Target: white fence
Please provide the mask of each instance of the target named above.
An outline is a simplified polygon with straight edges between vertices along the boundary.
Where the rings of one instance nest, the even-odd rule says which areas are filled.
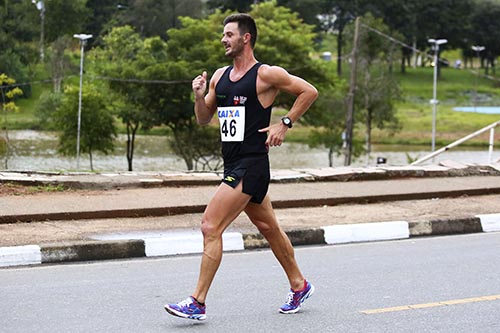
[[[490,164],[492,162],[492,158],[494,142],[494,133],[495,127],[500,126],[500,121],[497,121],[481,129],[458,140],[446,146],[411,163],[411,165],[417,165],[426,161],[452,148],[485,132],[489,130],[490,131],[489,144],[489,156],[488,160]]]

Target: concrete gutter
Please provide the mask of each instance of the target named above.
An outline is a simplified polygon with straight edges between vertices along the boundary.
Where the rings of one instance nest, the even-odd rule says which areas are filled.
[[[217,185],[221,181],[221,172],[130,172],[110,173],[90,173],[13,171],[0,171],[0,183],[9,183],[30,186],[39,186],[56,185],[71,189],[81,189],[104,190],[123,188],[142,188]],[[441,161],[440,165],[406,166],[393,167],[389,166],[365,167],[337,167],[314,169],[271,170],[271,183],[330,181],[335,182],[396,179],[409,178],[440,177],[485,176],[500,176],[500,164],[480,165],[470,165],[449,161]]]
[[[183,236],[176,235],[140,239],[96,240],[10,247],[0,247],[0,267],[13,266],[20,266],[67,262],[165,256],[192,253],[202,253],[202,236],[194,234]],[[500,231],[500,213],[481,215],[468,218],[419,222],[394,221],[339,225],[317,228],[286,231],[293,245],[331,245],[347,243],[404,239],[412,237],[462,234]],[[232,232],[225,235],[224,251],[235,251],[268,248],[268,242],[258,233],[245,233]]]

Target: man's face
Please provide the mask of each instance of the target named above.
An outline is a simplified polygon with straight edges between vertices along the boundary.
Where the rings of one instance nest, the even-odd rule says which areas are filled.
[[[244,38],[240,34],[238,27],[238,23],[234,22],[230,22],[224,26],[224,30],[223,35],[221,41],[225,49],[225,55],[229,57],[234,58],[243,52],[244,44]]]

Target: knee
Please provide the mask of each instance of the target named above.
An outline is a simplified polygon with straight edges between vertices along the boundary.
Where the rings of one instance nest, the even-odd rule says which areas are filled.
[[[280,228],[277,225],[264,223],[260,223],[256,225],[260,233],[266,237],[280,232]]]
[[[215,239],[221,237],[222,233],[217,226],[217,224],[206,216],[202,217],[201,227],[201,231],[204,238],[205,239]]]

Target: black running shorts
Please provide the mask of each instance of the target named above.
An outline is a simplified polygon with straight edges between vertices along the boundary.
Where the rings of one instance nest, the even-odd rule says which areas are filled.
[[[268,154],[242,158],[236,161],[229,163],[225,163],[224,168],[224,176],[222,182],[234,188],[244,179],[242,192],[253,197],[249,201],[259,204],[264,200],[268,190],[270,179],[270,170]]]

